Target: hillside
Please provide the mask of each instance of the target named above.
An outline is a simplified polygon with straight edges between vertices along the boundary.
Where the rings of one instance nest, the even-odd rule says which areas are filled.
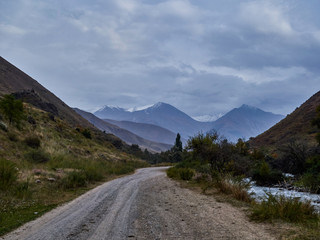
[[[119,127],[119,126],[112,124],[100,119],[94,115],[92,114],[76,108],[75,107],[75,111],[90,122],[99,129],[106,132],[107,133],[109,133],[113,134],[118,137],[124,141],[128,144],[136,144],[140,146],[141,148],[145,149],[145,148],[154,152],[158,152],[165,151],[171,148],[173,144],[168,144],[155,142],[147,140],[125,129]]]
[[[298,108],[277,124],[265,132],[250,141],[250,145],[258,147],[263,146],[269,146],[280,145],[284,143],[287,143],[292,140],[298,139],[312,143],[316,143],[314,138],[316,130],[316,127],[313,127],[311,124],[312,119],[316,116],[316,107],[320,105],[320,91],[315,94]]]
[[[104,133],[96,128],[64,103],[52,93],[39,84],[33,79],[0,57],[0,100],[4,100],[3,96],[10,93],[23,101],[19,120],[10,121],[7,112],[0,108],[0,236],[24,223],[33,219],[62,203],[69,201],[102,182],[119,175],[133,172],[136,168],[147,166],[146,162],[140,160],[129,153],[130,147],[113,135]],[[14,103],[18,102],[13,98]]]
[[[263,111],[260,109],[247,105],[243,105],[240,107],[232,110],[217,120],[213,124],[213,129],[231,141],[236,142],[239,138],[243,138],[248,139],[257,135],[265,131],[278,122],[283,118],[283,116]]]
[[[19,69],[1,57],[0,58],[0,95],[15,93],[14,95],[19,98],[23,99],[24,102],[30,103],[36,107],[48,112],[52,113],[53,115],[58,116],[62,119],[64,119],[68,122],[73,126],[77,126],[78,125],[86,127],[92,127],[90,123],[81,117],[76,113],[68,106],[51,92],[45,88],[35,80]]]
[[[109,119],[105,119],[103,120],[109,123],[110,123],[127,130],[145,139],[156,142],[164,143],[172,145],[175,141],[176,137],[176,134],[164,128],[151,124],[139,123],[127,121],[118,121]]]

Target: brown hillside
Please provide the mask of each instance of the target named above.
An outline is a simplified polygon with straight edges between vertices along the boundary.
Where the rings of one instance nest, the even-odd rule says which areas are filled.
[[[315,133],[317,129],[311,125],[311,121],[316,115],[316,109],[320,104],[320,91],[315,94],[298,108],[277,124],[265,132],[256,137],[250,141],[250,144],[255,147],[280,145],[289,142],[289,141],[297,139],[313,143],[315,142]]]
[[[13,94],[17,97],[23,99],[23,101],[27,102],[43,110],[51,113],[54,115],[58,116],[62,119],[64,119],[72,125],[80,125],[86,127],[92,126],[90,123],[77,114],[74,110],[69,107],[62,101],[48,90],[45,88],[35,80],[13,65],[1,57],[0,58],[0,96],[6,94]]]

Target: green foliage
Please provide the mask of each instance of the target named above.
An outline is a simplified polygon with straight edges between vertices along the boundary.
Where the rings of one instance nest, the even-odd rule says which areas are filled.
[[[274,196],[270,193],[265,193],[267,194],[265,198],[261,203],[256,203],[253,208],[253,211],[251,217],[252,219],[262,221],[268,220],[271,221],[277,219],[281,219],[285,221],[292,222],[318,221],[318,216],[315,211],[314,207],[308,202],[302,202],[297,198],[287,198],[282,195],[278,196]]]
[[[192,179],[195,173],[196,172],[192,169],[188,168],[180,168],[172,167],[167,170],[167,176],[171,178],[176,179],[184,180],[188,181]]]
[[[32,149],[32,150],[25,154],[26,159],[31,162],[34,163],[45,163],[49,161],[50,159],[50,155],[41,149]]]
[[[40,139],[38,138],[40,137],[33,135],[35,136],[27,136],[24,140],[25,144],[32,148],[35,148],[36,149],[40,147],[41,143]]]
[[[231,153],[230,155],[228,151],[229,145],[226,140],[220,141],[218,133],[208,133],[205,135],[201,133],[194,137],[188,140],[187,147],[188,150],[191,151],[193,161],[199,161],[202,165],[209,164],[212,171],[224,172],[226,164],[230,159]]]
[[[66,177],[64,177],[61,181],[61,186],[66,189],[70,189],[79,187],[83,187],[87,185],[87,179],[86,175],[84,171],[73,171],[69,173],[68,173]]]
[[[0,159],[0,190],[7,190],[13,186],[11,185],[17,181],[18,173],[18,172],[14,164],[10,161],[4,159]]]
[[[264,160],[263,160],[256,165],[255,169],[253,169],[252,180],[256,181],[257,184],[260,185],[272,184],[277,183],[282,180],[283,177],[281,172],[279,170],[275,170],[271,168],[269,164]]]
[[[236,199],[240,201],[247,202],[251,202],[252,200],[250,196],[247,191],[250,185],[250,184],[243,181],[242,178],[236,178],[229,175],[223,176],[219,175],[215,178],[215,181],[214,185],[222,192],[226,194],[230,194]]]
[[[14,192],[15,196],[21,199],[27,199],[31,198],[32,194],[32,193],[30,189],[30,185],[29,181],[24,181],[26,182],[21,182],[17,183],[14,189]]]
[[[183,146],[182,148],[182,144],[181,137],[179,133],[177,133],[177,134],[174,147],[175,147],[177,151],[182,152]]]
[[[23,106],[23,104],[21,100],[17,100],[11,95],[4,95],[2,99],[0,101],[0,109],[4,116],[8,119],[10,124],[15,123],[16,123],[18,126],[21,120],[22,120],[24,111]]]
[[[87,129],[85,129],[81,132],[85,138],[90,139],[92,139],[91,131],[90,130],[86,128]]]

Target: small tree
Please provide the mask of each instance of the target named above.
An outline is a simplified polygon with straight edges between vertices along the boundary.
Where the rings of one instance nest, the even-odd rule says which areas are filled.
[[[180,134],[178,132],[176,137],[175,144],[175,149],[176,147],[177,151],[182,152],[183,146],[182,148],[182,143]]]
[[[18,126],[23,117],[23,104],[21,100],[17,100],[11,95],[4,95],[4,96],[0,101],[0,109],[4,115],[9,121],[10,124],[14,123],[15,122]]]

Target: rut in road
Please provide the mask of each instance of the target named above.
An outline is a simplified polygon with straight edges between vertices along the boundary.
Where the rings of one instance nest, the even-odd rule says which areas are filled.
[[[34,221],[30,222],[4,237],[4,239],[26,239],[30,240],[41,239],[109,239],[218,239],[274,239],[262,226],[248,221],[243,212],[225,203],[218,203],[212,198],[179,187],[177,183],[167,178],[165,174],[164,168],[147,168],[138,170],[135,174],[114,180],[106,183],[88,192],[75,200],[48,213]]]

